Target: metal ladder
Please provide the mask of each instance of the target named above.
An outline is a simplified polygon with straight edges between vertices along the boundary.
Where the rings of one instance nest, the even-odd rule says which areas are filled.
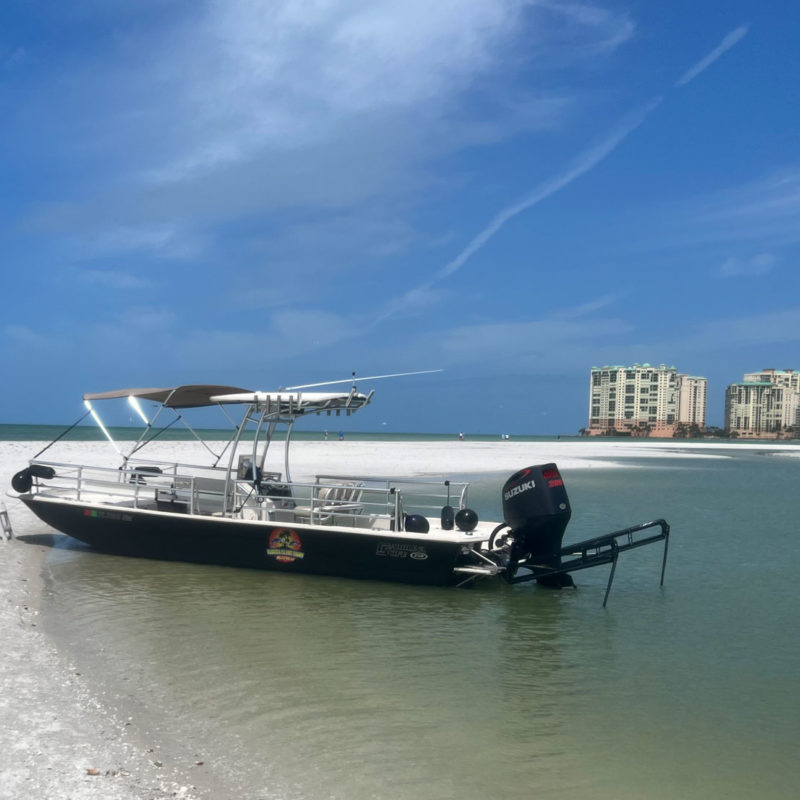
[[[0,502],[0,529],[2,532],[2,538],[5,540],[14,538],[13,531],[5,504]]]
[[[544,565],[529,565],[521,562],[516,565],[532,571],[528,574],[516,575],[514,570],[511,577],[506,579],[510,583],[515,583],[568,573],[608,563],[612,565],[602,607],[606,606],[616,570],[618,556],[622,552],[660,541],[664,541],[664,547],[660,583],[663,586],[666,565],[670,527],[664,519],[658,519],[563,547],[559,555],[570,559],[562,562],[557,568]],[[659,528],[659,532],[641,536],[636,536],[641,532],[652,528]]]

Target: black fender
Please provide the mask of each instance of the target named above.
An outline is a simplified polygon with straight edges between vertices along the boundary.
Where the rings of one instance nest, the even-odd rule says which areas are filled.
[[[14,490],[20,494],[24,494],[30,491],[32,484],[32,475],[30,469],[26,468],[16,473],[12,478],[11,483]]]

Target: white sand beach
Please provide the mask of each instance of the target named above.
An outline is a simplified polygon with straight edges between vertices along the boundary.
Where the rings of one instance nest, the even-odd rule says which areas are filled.
[[[3,585],[0,618],[3,654],[0,670],[0,800],[28,797],[40,800],[75,798],[86,800],[126,800],[218,797],[189,753],[177,762],[159,756],[157,743],[134,738],[126,709],[107,704],[55,647],[37,625],[40,597],[45,587],[40,573],[48,547],[28,537],[52,534],[15,499],[5,498],[17,540],[0,542],[0,579]],[[800,457],[800,445],[787,444],[650,441],[469,442],[383,442],[348,440],[299,442],[293,452],[292,477],[299,481],[317,474],[371,474],[391,476],[498,473],[498,481],[526,465],[555,461],[563,471],[616,468],[644,458],[724,459],[732,447],[779,451],[786,456]],[[105,442],[58,443],[45,456],[55,461],[119,465],[119,455]],[[0,484],[9,488],[11,476],[26,465],[28,459],[46,444],[42,442],[0,442]],[[151,446],[151,458],[207,463],[208,451],[198,442],[163,442]]]

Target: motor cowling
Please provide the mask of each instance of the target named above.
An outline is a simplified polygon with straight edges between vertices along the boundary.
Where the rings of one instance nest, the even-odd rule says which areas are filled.
[[[561,560],[562,538],[571,516],[571,509],[564,482],[555,463],[527,467],[517,472],[508,479],[503,488],[502,493],[504,520],[511,530],[513,545],[511,553],[511,564],[524,558],[527,565],[535,570],[537,565],[548,568],[560,567]],[[573,584],[568,575],[544,577],[540,582],[561,586]]]

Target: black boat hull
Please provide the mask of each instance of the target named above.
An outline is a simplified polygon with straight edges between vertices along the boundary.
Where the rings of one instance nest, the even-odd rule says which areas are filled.
[[[394,532],[352,531],[306,525],[239,520],[88,504],[23,495],[19,498],[45,523],[101,552],[124,556],[270,570],[283,572],[328,575],[428,585],[447,585],[455,582],[454,568],[461,552],[461,544]]]

